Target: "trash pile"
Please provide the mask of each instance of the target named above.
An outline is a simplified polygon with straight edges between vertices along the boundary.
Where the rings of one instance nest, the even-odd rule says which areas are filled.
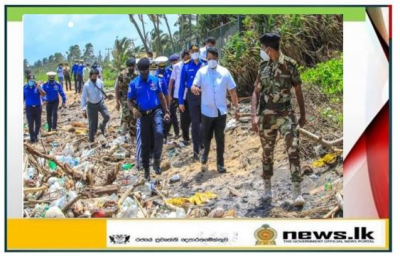
[[[226,128],[225,163],[228,173],[221,174],[216,171],[216,161],[215,142],[212,142],[209,160],[210,168],[209,172],[200,172],[200,163],[191,161],[192,145],[187,146],[180,141],[171,139],[163,146],[162,175],[156,176],[152,170],[151,182],[144,182],[143,173],[137,169],[135,153],[136,149],[135,140],[120,134],[119,113],[115,108],[115,100],[106,101],[111,117],[106,137],[98,133],[94,144],[87,141],[87,120],[80,116],[80,96],[67,92],[67,108],[59,111],[58,131],[47,132],[42,129],[38,144],[24,143],[24,217],[29,218],[229,218],[246,217],[305,218],[342,217],[342,205],[343,162],[340,149],[323,147],[317,152],[320,158],[306,159],[302,162],[304,180],[303,185],[303,195],[308,203],[301,209],[293,208],[290,203],[291,195],[291,184],[287,158],[282,139],[278,139],[275,154],[275,162],[276,170],[273,179],[274,200],[268,204],[261,200],[263,189],[261,174],[261,147],[259,138],[251,129],[251,123],[249,97],[241,99],[240,111],[242,116],[238,122],[229,113]],[[41,120],[44,124],[46,116],[44,112]],[[26,126],[24,136],[29,138]]]

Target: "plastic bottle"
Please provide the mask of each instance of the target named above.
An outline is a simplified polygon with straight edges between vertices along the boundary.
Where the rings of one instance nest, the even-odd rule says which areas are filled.
[[[113,154],[114,157],[118,159],[124,159],[126,155],[124,152],[117,152]]]
[[[33,179],[35,175],[36,171],[35,172],[35,168],[31,167],[29,168],[28,169],[28,175],[29,179]]]
[[[126,163],[121,166],[122,170],[127,171],[125,170],[129,170],[133,168],[133,164],[131,163]]]
[[[54,171],[55,169],[56,171],[57,166],[55,162],[51,160],[49,160],[49,168]]]
[[[176,213],[176,218],[186,218],[186,213],[184,209],[182,208],[177,208]]]
[[[325,191],[329,191],[333,189],[332,188],[331,178],[330,177],[328,178],[327,179],[325,183],[324,186]]]

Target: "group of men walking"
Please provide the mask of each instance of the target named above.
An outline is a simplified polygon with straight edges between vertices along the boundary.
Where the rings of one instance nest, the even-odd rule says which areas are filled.
[[[145,180],[150,180],[150,158],[153,157],[153,169],[156,175],[162,174],[160,166],[163,145],[167,140],[172,126],[177,140],[182,132],[182,143],[188,146],[192,143],[193,161],[200,161],[202,172],[208,171],[208,162],[211,140],[215,136],[217,156],[216,169],[220,174],[227,171],[224,161],[225,141],[224,133],[228,110],[226,97],[229,91],[234,116],[238,120],[240,116],[235,82],[228,69],[219,64],[219,53],[215,46],[215,38],[208,38],[205,47],[200,48],[195,43],[179,55],[174,54],[167,58],[160,57],[153,61],[152,54],[138,60],[133,57],[127,60],[125,69],[119,73],[115,83],[116,109],[121,112],[121,134],[129,134],[131,141],[137,141],[136,153],[138,166],[144,169]],[[289,158],[291,177],[294,185],[293,198],[295,205],[301,206],[305,204],[301,192],[301,181],[297,124],[301,126],[305,125],[305,112],[300,79],[296,62],[279,51],[279,34],[267,33],[260,37],[261,50],[260,55],[262,59],[252,98],[252,117],[253,129],[259,134],[263,149],[262,164],[265,192],[264,199],[268,200],[272,199],[273,154],[278,132],[284,137],[286,148]],[[29,81],[23,89],[31,141],[36,142],[39,130],[41,110],[40,97],[45,97],[49,130],[57,128],[58,95],[61,95],[64,106],[66,98],[61,85],[54,81],[55,73],[48,73],[50,80],[41,87],[36,84],[33,77],[29,77]],[[89,142],[94,142],[98,128],[104,135],[110,116],[103,101],[109,97],[105,92],[98,67],[88,67],[88,77],[82,89],[81,107],[83,116],[89,120]],[[79,84],[84,74],[83,63],[75,63],[72,69],[76,86],[76,93],[81,91]],[[300,118],[297,122],[291,103],[291,87],[294,88],[300,111]],[[103,116],[102,124],[98,126],[98,112]],[[180,118],[176,117],[178,109]]]

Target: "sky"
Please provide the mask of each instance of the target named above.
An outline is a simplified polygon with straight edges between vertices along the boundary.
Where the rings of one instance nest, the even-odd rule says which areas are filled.
[[[93,44],[96,57],[100,50],[103,57],[106,55],[106,48],[112,48],[116,37],[121,38],[125,37],[136,39],[134,42],[137,46],[142,44],[139,36],[133,24],[131,23],[127,14],[109,15],[80,15],[24,15],[23,19],[24,31],[24,59],[27,59],[30,65],[33,65],[35,61],[40,60],[57,52],[61,52],[64,56],[71,45],[78,44],[83,54],[84,46],[89,42]],[[179,29],[174,25],[179,16],[172,14],[167,16],[172,34]],[[153,30],[153,24],[145,14],[145,26],[147,32]],[[167,34],[168,31],[164,19],[161,19],[160,29]],[[140,21],[136,18],[139,26],[141,26]]]

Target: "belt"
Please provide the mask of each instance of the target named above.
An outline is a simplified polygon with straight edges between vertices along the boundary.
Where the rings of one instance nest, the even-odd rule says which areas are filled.
[[[149,115],[150,115],[154,113],[155,111],[156,113],[156,110],[160,109],[158,108],[158,107],[151,110],[144,111],[140,111],[141,115],[146,115],[144,116]]]
[[[267,103],[267,107],[268,109],[277,110],[284,110],[286,108],[291,106],[291,105],[290,101],[286,101],[288,102],[280,103],[271,103],[273,102]]]
[[[32,107],[34,108],[37,107],[41,107],[41,105],[33,105],[29,106],[26,107]]]
[[[98,103],[95,103],[87,102],[92,105],[97,105],[101,103],[102,101],[103,100],[99,101]]]

